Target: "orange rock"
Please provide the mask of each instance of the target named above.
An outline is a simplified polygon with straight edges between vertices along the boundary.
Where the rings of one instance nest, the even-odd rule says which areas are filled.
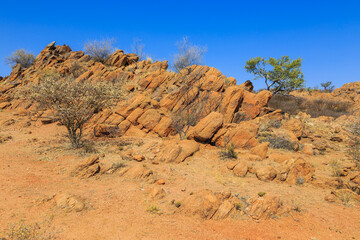
[[[246,162],[242,161],[240,162],[234,167],[233,172],[235,176],[240,177],[245,177],[247,173],[249,168]]]
[[[156,183],[159,185],[164,185],[165,183],[166,182],[162,179],[159,179]]]
[[[271,181],[275,179],[277,175],[277,171],[271,166],[264,166],[266,167],[262,167],[256,170],[256,175],[259,180],[264,181]]]
[[[162,117],[159,123],[154,127],[153,131],[157,133],[160,137],[165,137],[172,134],[175,134],[176,132],[173,126],[171,118],[165,116],[163,117]]]
[[[257,220],[264,219],[268,219],[275,215],[279,212],[281,205],[280,199],[278,196],[274,196],[266,194],[265,196],[261,197],[256,197],[249,200],[248,203],[251,205],[246,208],[246,212],[254,219]]]
[[[265,159],[267,155],[268,150],[270,143],[268,142],[264,142],[256,146],[250,150],[250,153],[254,154],[262,158],[263,159]]]
[[[203,190],[196,192],[182,200],[181,203],[180,211],[184,214],[188,216],[194,216],[203,219],[211,219],[216,212],[220,206],[221,202],[220,201],[212,191],[208,190]]]
[[[312,180],[315,170],[313,166],[302,158],[300,158],[297,160],[288,167],[288,172],[287,176],[286,181],[291,184],[295,184],[296,183],[298,178],[300,177],[303,178],[304,182],[308,182]]]
[[[150,109],[143,113],[140,118],[138,118],[137,122],[143,126],[145,128],[149,130],[151,130],[160,122],[161,118],[161,116],[158,110],[154,109]]]
[[[292,132],[295,136],[295,137],[300,138],[302,136],[304,129],[304,123],[302,122],[298,119],[292,119],[288,121],[282,126],[286,129]]]
[[[211,140],[212,136],[220,129],[223,123],[223,115],[217,112],[213,112],[209,114],[209,115],[202,119],[200,121],[196,126],[189,131],[188,138],[190,139],[194,139],[201,142],[206,142],[210,140]]]

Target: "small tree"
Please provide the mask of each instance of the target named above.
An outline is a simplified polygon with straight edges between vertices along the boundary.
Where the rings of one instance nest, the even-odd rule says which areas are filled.
[[[5,59],[6,63],[10,65],[13,69],[19,63],[22,68],[26,68],[30,67],[34,60],[35,59],[33,54],[23,49],[19,49],[21,50],[16,50],[16,51],[12,53],[12,55],[6,58]]]
[[[61,123],[68,129],[68,137],[73,147],[77,148],[81,146],[81,140],[84,124],[97,112],[117,102],[122,94],[120,88],[115,83],[98,83],[80,82],[76,81],[71,77],[62,78],[56,73],[51,72],[46,74],[40,79],[39,83],[30,87],[29,95],[32,100],[39,102],[41,107],[52,110]]]
[[[259,57],[253,58],[246,62],[245,68],[247,72],[251,73],[255,75],[255,79],[264,78],[268,90],[277,93],[279,92],[286,93],[302,87],[304,83],[303,74],[301,70],[301,65],[302,59],[300,58],[291,61],[288,56],[283,56],[279,59],[271,58],[271,57],[267,59]]]
[[[321,87],[322,87],[324,92],[331,92],[333,91],[335,87],[333,86],[331,81],[327,81],[329,82],[321,83]]]
[[[104,63],[111,54],[113,53],[114,49],[113,45],[115,40],[111,39],[105,39],[100,41],[96,40],[87,42],[84,46],[85,53],[89,55],[96,61],[98,61]]]
[[[204,55],[207,51],[205,47],[198,46],[193,44],[189,42],[188,37],[184,36],[182,40],[176,43],[177,49],[178,47],[178,52],[174,57],[174,67],[177,72],[181,71],[182,69],[195,64],[200,64]]]

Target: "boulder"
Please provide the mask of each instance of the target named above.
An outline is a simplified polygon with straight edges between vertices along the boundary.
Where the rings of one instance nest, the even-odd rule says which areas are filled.
[[[180,211],[184,214],[188,216],[194,216],[203,219],[211,219],[214,215],[220,206],[221,204],[220,200],[217,197],[212,191],[208,190],[202,190],[197,192],[196,192],[182,200],[181,203]]]
[[[142,116],[138,118],[137,122],[142,125],[145,129],[151,130],[160,122],[161,118],[161,116],[157,109],[149,109],[141,115]]]
[[[302,178],[302,181],[307,182],[311,181],[314,175],[315,170],[313,166],[308,162],[301,158],[300,158],[296,160],[292,160],[285,162],[284,167],[281,171],[282,179],[280,180],[286,180],[290,184],[295,184],[298,180],[298,178]]]
[[[176,132],[174,128],[172,123],[172,119],[169,117],[163,116],[165,117],[162,117],[159,123],[154,127],[153,131],[159,135],[161,137],[166,137],[170,135],[175,134]]]
[[[250,150],[250,153],[258,156],[262,158],[260,159],[265,159],[267,155],[268,150],[270,143],[268,142],[264,142],[256,146]]]
[[[266,167],[262,167],[256,170],[256,175],[259,180],[264,181],[271,181],[275,179],[277,175],[277,171],[271,166],[264,166]]]
[[[268,219],[280,212],[279,211],[281,206],[280,198],[277,196],[269,195],[267,194],[261,197],[255,197],[249,200],[248,202],[249,206],[245,210],[249,216],[256,220],[267,219]]]
[[[223,116],[221,113],[215,112],[211,112],[209,115],[202,119],[200,121],[196,126],[189,131],[188,138],[190,139],[194,139],[197,141],[203,142],[207,142],[211,140],[211,139],[214,135],[221,127],[223,123]]]
[[[286,129],[292,132],[295,136],[295,137],[300,138],[302,136],[304,129],[304,123],[298,119],[292,119],[288,121],[282,126]]]
[[[245,177],[249,169],[248,164],[246,162],[242,161],[240,162],[233,168],[233,172],[235,176],[240,177]]]
[[[190,140],[175,141],[171,140],[172,141],[164,141],[162,145],[161,146],[161,150],[158,156],[159,160],[165,162],[172,162],[179,163],[184,161],[184,160],[192,155],[199,150],[199,145],[197,142]]]
[[[73,171],[71,172],[71,176],[75,176],[82,177],[86,178],[91,177],[98,173],[99,173],[100,169],[99,160],[99,156],[95,155],[93,155],[84,161],[79,165],[75,167]]]
[[[58,208],[62,209],[67,212],[73,212],[71,211],[79,212],[85,209],[85,205],[84,201],[80,198],[67,193],[58,193],[53,198]]]

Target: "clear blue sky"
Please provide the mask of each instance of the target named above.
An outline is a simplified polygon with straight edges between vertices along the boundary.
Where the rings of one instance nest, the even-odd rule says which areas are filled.
[[[189,36],[191,41],[200,45],[206,45],[208,50],[203,63],[217,68],[225,75],[235,77],[240,83],[253,77],[244,71],[245,62],[252,57],[279,57],[286,54],[293,58],[303,57],[303,70],[307,86],[320,86],[320,82],[331,81],[338,87],[348,82],[360,81],[360,1],[261,1],[139,1],[22,1],[1,1],[0,24],[0,76],[7,76],[11,70],[2,60],[16,49],[24,48],[38,54],[48,43],[55,41],[59,44],[67,44],[74,50],[81,50],[85,41],[110,37],[116,38],[116,47],[130,52],[134,38],[140,38],[145,45],[145,51],[158,60],[170,60],[176,52],[175,42],[179,40],[185,35]],[[254,82],[256,88],[265,87],[261,79]]]

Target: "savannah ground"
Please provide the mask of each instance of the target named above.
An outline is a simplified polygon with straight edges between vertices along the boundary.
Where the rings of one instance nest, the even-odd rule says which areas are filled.
[[[99,175],[89,178],[72,177],[70,173],[81,161],[89,156],[83,149],[77,150],[70,149],[67,140],[64,136],[64,127],[55,123],[44,125],[37,121],[29,121],[28,116],[20,116],[8,111],[0,111],[1,135],[13,137],[0,145],[0,226],[4,236],[9,225],[23,221],[27,224],[38,223],[50,231],[56,232],[59,239],[227,239],[360,239],[360,208],[358,204],[329,203],[323,199],[331,191],[310,184],[290,185],[285,183],[260,181],[252,173],[245,178],[236,177],[224,169],[224,162],[217,157],[219,149],[213,146],[204,145],[200,151],[182,163],[154,164],[150,161],[124,161],[120,156],[123,149],[119,149],[116,139],[92,139],[99,154],[105,154],[104,160],[111,162],[123,162],[126,166],[143,165],[150,168],[166,183],[162,186],[166,193],[165,199],[155,200],[148,194],[154,183],[141,179],[130,179],[117,173]],[[205,220],[181,214],[171,201],[181,199],[198,189],[209,189],[213,191],[230,191],[241,196],[256,196],[259,191],[279,195],[284,205],[297,210],[285,215],[266,220],[255,221],[247,218],[241,219]],[[80,211],[66,211],[56,206],[52,196],[65,192],[84,200],[85,208]],[[321,163],[333,158],[339,158],[339,152],[328,155],[321,155],[308,158],[317,168],[325,168]],[[158,139],[147,138],[144,144]],[[138,148],[136,144],[128,148]],[[90,132],[86,138],[91,138]],[[240,159],[243,153],[239,152]],[[135,142],[139,139],[131,139]]]

